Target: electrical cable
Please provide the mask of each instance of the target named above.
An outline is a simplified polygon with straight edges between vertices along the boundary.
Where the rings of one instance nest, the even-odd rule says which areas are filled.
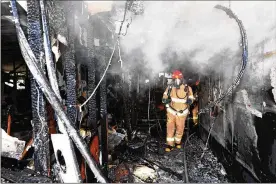
[[[225,11],[228,16],[235,19],[239,26],[242,39],[243,54],[242,55],[242,64],[239,72],[234,82],[223,95],[220,96],[216,101],[211,103],[206,107],[200,110],[198,114],[204,113],[207,111],[208,111],[215,106],[220,102],[234,90],[240,82],[241,79],[243,75],[247,64],[248,58],[248,49],[247,36],[244,28],[242,23],[232,11],[231,9],[220,5],[216,5],[215,8]],[[211,125],[208,136],[203,152],[201,156],[201,160],[204,156],[205,152],[207,149],[208,143],[215,121],[217,117],[215,117]]]
[[[44,119],[43,121],[42,118],[40,115],[39,103],[40,99],[39,100],[40,93],[38,88],[36,87],[38,86],[35,86],[37,90],[37,114],[40,121],[42,125],[41,129],[40,130],[38,134],[37,132],[38,135],[42,132],[43,128],[47,125]]]
[[[237,22],[240,29],[240,30],[242,41],[243,52],[242,57],[242,64],[239,72],[233,84],[229,87],[227,91],[219,97],[216,101],[211,103],[204,108],[200,110],[198,114],[204,113],[208,111],[210,111],[211,108],[215,106],[219,103],[226,97],[238,86],[243,75],[247,64],[248,58],[248,49],[247,36],[244,27],[242,23],[238,18],[233,12],[231,9],[220,5],[216,5],[215,8],[218,9],[225,11],[227,15],[231,18],[234,18],[236,22]]]
[[[129,27],[132,22],[132,18],[131,17],[131,22],[127,24],[126,33],[121,35],[126,36],[128,32],[128,29]]]
[[[117,41],[118,45],[118,50],[119,58],[118,62],[122,63],[121,64],[121,68],[122,68],[122,64],[123,62],[121,58],[120,46],[120,42],[118,37]]]
[[[213,120],[213,121],[210,128],[208,136],[206,141],[205,146],[203,150],[203,152],[201,156],[201,160],[204,156],[205,152],[207,149],[208,144],[212,129],[213,129],[214,124],[217,117],[216,116]]]
[[[126,17],[127,7],[127,0],[126,0],[124,13],[123,20],[121,23],[121,24],[118,35],[120,36],[122,27]]]
[[[190,137],[191,138],[194,134],[195,136],[195,132],[193,133],[187,137],[186,141],[185,141],[183,149],[183,157],[184,169],[183,176],[184,174],[183,179],[183,181],[185,177],[185,182],[188,183],[189,183],[188,174],[187,167],[186,154],[186,150],[185,152],[186,148],[185,150],[188,141]]]
[[[100,80],[92,93],[86,101],[81,105],[80,106],[79,108],[81,113],[82,109],[81,111],[82,106],[83,106],[90,100],[95,93],[97,89],[101,83],[106,74],[107,71],[111,63],[116,47],[116,42],[114,45],[113,51],[110,57],[109,61],[105,70]]]
[[[186,157],[186,151],[185,153],[186,144],[188,141],[190,136],[189,135],[189,129],[190,131],[189,126],[189,119],[187,122],[187,129],[188,129],[186,134],[187,136],[187,138],[184,144],[183,149],[183,160],[184,170],[183,175],[184,173],[183,180],[185,177],[185,182],[188,183],[189,183],[188,178],[187,168]],[[189,106],[188,104],[186,109],[190,109],[190,104]],[[187,96],[189,96],[189,90],[186,95]],[[189,114],[190,113],[188,113],[187,118]],[[184,123],[185,125],[185,122]]]
[[[106,73],[106,72],[109,67],[113,56],[115,51],[116,46],[116,42],[114,45],[113,51],[109,60],[109,62],[104,72],[102,77],[92,93],[86,101],[81,105],[80,106],[80,110],[81,112],[81,107],[85,105],[92,97],[102,81]],[[121,24],[120,29],[118,35],[120,35],[123,23],[124,23],[126,17],[127,7],[127,2],[126,0],[125,7],[125,8],[123,20]],[[122,66],[122,62],[120,52],[119,38],[118,36],[117,42],[119,51],[119,55],[120,59],[118,62],[121,62],[121,68]]]

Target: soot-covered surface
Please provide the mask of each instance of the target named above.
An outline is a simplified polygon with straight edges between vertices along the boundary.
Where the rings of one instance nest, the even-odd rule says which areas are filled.
[[[133,149],[129,149],[122,153],[124,159],[120,159],[120,167],[124,167],[130,174],[123,179],[125,180],[119,180],[122,182],[126,182],[126,180],[133,182],[175,182],[179,183],[184,181],[184,176],[183,151],[179,151],[175,150],[170,153],[162,153],[163,148],[164,146],[160,145],[156,140],[149,138],[147,142],[147,147],[145,155],[140,153],[146,150],[142,148]],[[204,147],[204,143],[196,135],[190,138],[189,142],[186,147],[186,153],[187,167],[189,178],[189,182],[196,183],[226,183],[231,182],[227,177],[226,173],[221,163],[219,163],[217,159],[210,150],[206,150],[204,156],[202,160],[200,160],[201,155]],[[138,167],[144,166],[148,168],[147,174],[154,178],[148,178],[143,180],[135,175],[135,168]],[[118,176],[118,165],[109,169],[109,178],[116,182],[116,173]],[[152,172],[153,173],[149,173],[151,168]],[[153,175],[157,175],[155,179]],[[141,139],[142,142],[145,141]]]

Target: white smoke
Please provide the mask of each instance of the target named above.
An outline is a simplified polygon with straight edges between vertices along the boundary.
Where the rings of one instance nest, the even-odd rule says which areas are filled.
[[[241,56],[237,54],[240,49],[241,43],[240,33],[238,25],[234,19],[230,19],[225,12],[214,8],[215,5],[219,4],[228,7],[230,6],[232,10],[242,22],[247,34],[249,55],[254,54],[260,43],[264,41],[271,44],[265,47],[265,52],[276,50],[275,44],[272,43],[276,37],[275,35],[276,25],[276,1],[208,1],[204,2],[188,1],[144,1],[144,14],[135,16],[128,30],[127,35],[122,37],[121,43],[122,49],[126,54],[130,54],[139,48],[143,54],[141,58],[149,69],[155,73],[166,70],[167,64],[164,63],[174,51],[180,59],[182,63],[192,64],[198,71],[204,72],[206,65],[216,67],[216,62],[220,62],[220,57],[228,56],[223,62],[232,62]],[[168,62],[175,62],[172,59]],[[129,57],[128,61],[132,61]]]

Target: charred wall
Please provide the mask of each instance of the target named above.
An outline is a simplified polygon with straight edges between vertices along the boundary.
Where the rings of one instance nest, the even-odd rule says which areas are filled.
[[[275,63],[267,70],[264,65],[271,59],[275,59],[275,55],[268,55],[263,48],[273,49],[272,47],[268,48],[267,42],[264,41],[255,47],[255,49],[249,50],[248,64],[244,75],[239,86],[234,91],[234,92],[218,105],[218,114],[215,120],[214,126],[212,130],[210,144],[213,149],[221,158],[235,177],[238,182],[276,182],[276,112],[275,93],[273,96],[273,91],[275,76]],[[227,54],[221,55],[220,60],[217,66],[224,69],[225,73],[212,73],[203,80],[201,86],[202,92],[200,106],[204,107],[211,101],[215,101],[223,92],[227,90],[231,83],[235,79],[240,67],[241,58],[241,54],[237,53],[230,63],[224,61]],[[213,120],[208,113],[200,115],[200,133],[203,140],[206,141]]]

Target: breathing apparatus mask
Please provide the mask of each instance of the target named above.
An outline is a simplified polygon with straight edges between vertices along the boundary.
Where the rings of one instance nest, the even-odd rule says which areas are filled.
[[[181,84],[183,84],[183,77],[182,73],[178,70],[175,70],[172,75],[172,79],[174,80],[173,85],[175,87],[178,89],[180,88]]]
[[[174,79],[174,84],[173,82],[174,86],[175,87],[178,89],[179,89],[182,83],[182,80],[177,78],[178,79]]]

